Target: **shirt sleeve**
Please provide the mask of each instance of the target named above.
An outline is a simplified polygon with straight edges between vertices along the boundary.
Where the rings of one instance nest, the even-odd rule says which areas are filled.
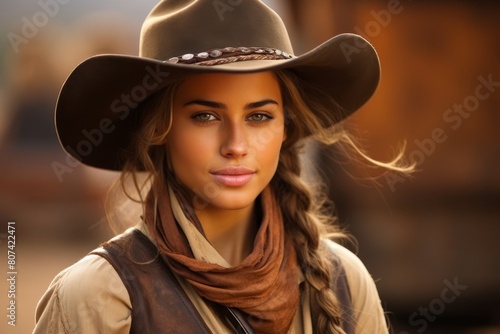
[[[352,301],[354,321],[355,323],[355,333],[360,334],[371,333],[384,334],[388,333],[388,327],[384,313],[375,283],[373,279],[364,265],[358,257],[346,248],[338,244],[328,240],[327,244],[339,257],[346,273],[348,283]]]
[[[35,318],[36,322],[33,334],[50,334],[54,333],[61,334],[93,334],[98,333],[121,334],[129,333],[131,324],[131,305],[128,293],[120,278],[112,266],[103,258],[97,255],[88,255],[78,262],[60,273],[56,276],[39,302],[37,306]]]

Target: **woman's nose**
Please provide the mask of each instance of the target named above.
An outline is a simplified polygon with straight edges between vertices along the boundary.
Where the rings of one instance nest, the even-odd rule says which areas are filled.
[[[222,127],[223,135],[222,133],[221,151],[221,155],[228,158],[238,158],[244,156],[248,154],[248,135],[246,132],[243,124],[227,124]]]

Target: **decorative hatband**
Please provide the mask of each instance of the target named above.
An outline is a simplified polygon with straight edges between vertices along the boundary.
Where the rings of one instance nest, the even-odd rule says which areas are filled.
[[[208,51],[197,53],[190,53],[168,59],[168,60],[164,62],[183,64],[191,64],[203,66],[210,66],[248,60],[282,60],[296,58],[296,57],[278,49],[259,47],[227,47],[220,49],[213,49]]]

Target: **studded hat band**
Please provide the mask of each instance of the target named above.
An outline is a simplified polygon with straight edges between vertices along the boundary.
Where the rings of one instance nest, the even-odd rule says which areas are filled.
[[[278,49],[257,47],[227,47],[220,49],[214,49],[207,51],[194,54],[190,53],[168,59],[168,60],[164,62],[184,64],[191,64],[203,66],[210,66],[248,60],[279,60],[296,58],[296,57]]]

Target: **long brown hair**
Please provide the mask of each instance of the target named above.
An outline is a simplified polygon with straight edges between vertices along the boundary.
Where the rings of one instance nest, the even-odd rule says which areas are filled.
[[[325,211],[325,195],[320,192],[315,192],[301,177],[300,151],[302,138],[311,136],[323,143],[330,144],[336,143],[350,146],[353,150],[371,163],[390,169],[401,171],[410,171],[411,167],[401,166],[401,154],[389,163],[378,162],[369,158],[358,148],[350,135],[329,116],[343,111],[331,97],[324,95],[321,90],[307,85],[291,72],[279,71],[275,74],[281,87],[285,112],[287,137],[282,147],[277,171],[271,182],[274,191],[281,207],[288,235],[292,239],[296,249],[299,263],[307,282],[310,293],[310,305],[316,333],[344,333],[342,326],[341,310],[337,297],[330,287],[333,271],[333,265],[326,255],[321,238],[337,239],[350,237],[340,229],[333,215]],[[160,185],[168,182],[166,172],[168,163],[164,146],[165,140],[173,120],[172,101],[179,83],[171,85],[148,101],[143,109],[138,130],[133,137],[131,147],[125,154],[126,163],[120,178],[119,185],[129,199],[143,205],[145,193],[150,189],[157,196]],[[129,191],[131,182],[135,196]],[[145,171],[143,178],[138,170]]]

